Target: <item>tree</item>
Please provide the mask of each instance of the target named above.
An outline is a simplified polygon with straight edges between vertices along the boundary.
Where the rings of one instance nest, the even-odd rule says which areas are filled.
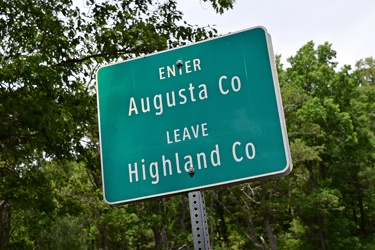
[[[357,69],[362,73],[365,80],[368,84],[373,85],[375,84],[375,62],[374,58],[370,57],[367,58],[359,60],[356,64]]]
[[[373,134],[366,133],[374,127],[369,121],[371,117],[367,109],[371,91],[364,94],[364,84],[366,78],[359,76],[358,72],[350,73],[350,66],[344,66],[339,72],[335,68],[337,63],[333,62],[336,52],[331,49],[331,45],[327,43],[316,48],[313,42],[309,42],[298,51],[296,55],[289,59],[291,67],[287,69],[283,76],[282,90],[285,103],[287,126],[291,130],[290,137],[292,153],[295,169],[290,178],[296,178],[296,182],[299,187],[292,189],[292,199],[291,204],[294,208],[300,222],[305,228],[301,237],[304,247],[319,248],[323,249],[349,247],[353,249],[360,247],[359,239],[360,235],[366,235],[365,230],[366,226],[364,221],[367,215],[363,206],[364,197],[361,171],[363,164],[371,169],[374,161],[373,154],[374,149]],[[357,226],[362,229],[362,234],[356,230]]]
[[[0,1],[0,97],[2,101],[0,107],[0,171],[2,178],[0,188],[1,248],[7,249],[11,230],[12,209],[27,207],[41,186],[30,185],[36,192],[24,192],[30,190],[28,178],[35,178],[35,183],[41,183],[44,174],[38,169],[43,167],[46,161],[55,160],[60,161],[73,160],[85,163],[98,189],[101,185],[100,179],[97,132],[95,86],[94,88],[95,71],[102,64],[146,54],[214,36],[216,31],[208,27],[204,28],[189,25],[182,20],[182,13],[176,9],[176,1],[167,1],[163,2],[150,0],[142,1],[86,1],[88,8],[83,10],[77,7],[72,0],[60,0],[51,2],[47,0]],[[17,196],[23,192],[30,195],[26,198]]]
[[[86,1],[87,8],[78,8],[72,0],[47,1],[16,0],[0,2],[0,160],[0,249],[62,249],[66,248],[85,249],[192,249],[187,197],[182,195],[114,207],[104,203],[102,199],[95,86],[95,72],[100,65],[127,59],[201,40],[216,35],[216,31],[209,27],[202,28],[185,23],[174,1],[139,0]],[[349,65],[337,70],[336,53],[328,43],[317,46],[309,42],[288,60],[291,66],[284,70],[282,65],[277,65],[294,166],[293,172],[287,177],[222,188],[208,192],[208,213],[211,236],[215,249],[232,247],[238,249],[369,249],[374,247],[375,199],[375,137],[374,133],[375,115],[374,63],[372,57],[360,60],[355,71]],[[203,0],[211,3],[217,12],[233,7],[234,0]]]
[[[205,2],[209,1],[210,2],[217,13],[223,14],[225,10],[230,9],[228,8],[233,8],[233,6],[235,2],[235,0],[202,0]]]
[[[374,196],[366,191],[372,192],[374,171],[374,144],[374,122],[373,88],[369,81],[368,73],[372,67],[367,65],[352,72],[350,66],[345,66],[338,71],[334,60],[336,53],[328,43],[317,46],[312,42],[308,42],[292,57],[288,59],[291,66],[284,70],[281,64],[277,65],[294,167],[290,175],[279,180],[270,180],[242,185],[241,189],[235,187],[222,190],[218,204],[225,209],[220,218],[235,234],[226,235],[227,240],[235,238],[237,242],[244,242],[245,249],[302,249],[340,249],[344,248],[357,249],[371,248],[373,244],[371,237],[373,233],[369,226],[373,219]],[[226,244],[232,246],[237,243],[230,242]],[[216,243],[221,238],[215,238]],[[276,62],[280,62],[279,56]]]

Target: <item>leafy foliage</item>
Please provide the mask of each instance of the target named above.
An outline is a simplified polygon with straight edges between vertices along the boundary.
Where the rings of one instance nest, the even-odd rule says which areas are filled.
[[[52,175],[52,183],[45,178],[46,173],[43,169],[53,160],[61,167],[71,161],[83,163],[94,192],[89,194],[96,200],[93,218],[99,217],[108,206],[99,205],[101,180],[99,163],[95,89],[94,85],[95,71],[102,64],[146,54],[214,36],[217,32],[209,27],[203,28],[190,25],[182,21],[182,13],[176,9],[176,1],[86,1],[87,8],[78,8],[72,0],[47,1],[49,0],[0,1],[0,94],[0,173],[2,178],[0,183],[1,219],[0,248],[4,249],[17,242],[18,249],[36,244],[37,235],[29,231],[27,241],[18,237],[23,234],[11,231],[25,218],[29,218],[24,222],[36,220],[46,221],[38,216],[64,216],[75,210],[78,214],[86,209],[71,199],[61,198],[70,193],[57,189],[56,182],[66,183],[57,176]],[[66,220],[57,217],[55,222],[72,229],[80,220]],[[106,246],[103,228],[104,224],[99,220],[94,220],[103,239],[103,245]],[[87,186],[77,185],[78,190],[86,190]],[[34,216],[27,216],[21,211],[30,211]],[[70,172],[59,172],[55,167],[56,174],[66,175]],[[47,226],[54,226],[42,224],[40,228]],[[25,229],[32,228],[30,223]]]
[[[209,1],[210,2],[217,13],[223,14],[225,10],[230,9],[232,9],[235,2],[235,0],[202,0],[205,2]]]
[[[0,168],[0,249],[193,249],[187,196],[182,195],[114,207],[104,203],[102,199],[94,73],[100,65],[182,45],[216,35],[215,29],[192,26],[183,21],[182,13],[176,9],[176,1],[136,1],[124,0],[100,1],[88,0],[84,9],[70,0],[47,1],[16,0],[0,2]],[[375,114],[374,59],[370,57],[358,61],[354,70],[347,65],[337,70],[336,53],[328,43],[316,46],[311,40],[288,60],[290,66],[285,70],[281,64],[277,65],[294,167],[291,175],[278,179],[266,180],[207,191],[206,199],[211,243],[215,249],[369,249],[374,247],[375,199]],[[234,1],[207,0],[220,13],[233,6]]]

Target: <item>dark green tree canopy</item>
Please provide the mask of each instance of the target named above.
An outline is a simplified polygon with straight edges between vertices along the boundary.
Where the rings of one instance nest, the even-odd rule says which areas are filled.
[[[190,25],[184,22],[182,13],[176,9],[176,1],[138,0],[85,1],[85,6],[76,6],[82,2],[69,0],[20,0],[8,1],[0,0],[0,167],[0,229],[1,250],[9,242],[10,222],[10,208],[20,211],[26,209],[37,210],[41,208],[37,203],[31,202],[42,198],[43,190],[53,190],[41,170],[45,162],[72,160],[85,163],[95,188],[100,188],[100,164],[98,144],[98,133],[96,113],[95,80],[96,69],[103,64],[147,54],[211,37],[216,34],[216,30],[209,27],[204,28]],[[45,213],[53,212],[52,197],[45,195]]]
[[[210,27],[193,26],[186,23],[174,0],[87,0],[83,1],[63,0],[0,0],[0,249],[192,249],[191,232],[187,197],[183,195],[113,207],[103,202],[102,196],[95,87],[95,73],[99,66],[171,48],[215,36],[217,31]],[[329,43],[317,45],[311,40],[287,61],[291,64],[285,70],[281,64],[277,65],[294,168],[289,176],[278,179],[261,181],[207,191],[206,199],[211,245],[218,249],[373,249],[375,245],[374,237],[375,209],[375,90],[374,83],[375,65],[372,57],[359,60],[354,70],[347,65],[338,70],[335,51]],[[234,0],[202,0],[211,4],[218,13],[233,7]]]
[[[95,70],[104,63],[146,54],[177,46],[188,42],[197,41],[214,35],[216,31],[209,28],[194,27],[183,22],[182,13],[177,10],[175,1],[86,1],[87,8],[78,8],[72,0],[49,1],[43,0],[34,1],[30,0],[1,1],[0,9],[0,57],[0,97],[2,101],[0,108],[1,115],[0,128],[0,159],[11,164],[31,162],[35,156],[60,157],[66,158],[74,155],[82,146],[82,139],[86,136],[90,125],[95,122],[92,111],[96,106],[93,95],[93,82]]]

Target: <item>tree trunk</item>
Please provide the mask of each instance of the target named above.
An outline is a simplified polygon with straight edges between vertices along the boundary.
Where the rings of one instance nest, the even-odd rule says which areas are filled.
[[[152,230],[154,234],[155,248],[156,250],[160,250],[162,246],[162,233],[160,232],[161,226],[157,224],[159,223],[154,223],[153,227],[152,225]],[[153,211],[155,215],[159,216],[161,211],[160,210],[159,200],[154,200],[156,201],[152,201],[153,207]]]
[[[219,203],[216,207],[216,211],[220,220],[219,223],[218,232],[222,239],[223,239],[224,247],[228,246],[228,245],[227,226],[225,220],[224,214],[224,210],[223,206],[218,205],[221,204],[223,204],[221,195],[222,191],[220,190],[219,189],[217,198],[219,202]]]
[[[299,234],[296,221],[296,217],[295,215],[293,205],[292,207],[291,205],[290,210],[292,217],[294,231],[297,237],[298,238],[299,238]],[[291,196],[291,191],[289,186],[288,195],[290,199]]]
[[[250,233],[251,241],[255,247],[260,248],[261,245],[260,245],[257,237],[256,234],[254,226],[253,221],[249,212],[248,211],[248,216],[245,217],[245,221]]]
[[[276,241],[271,228],[268,217],[265,213],[264,218],[264,224],[266,229],[270,244],[271,244],[271,249],[273,250],[277,250],[277,248]]]
[[[276,241],[271,228],[269,221],[269,213],[266,202],[266,197],[267,199],[266,193],[267,195],[266,190],[265,183],[266,182],[262,181],[259,183],[261,184],[262,192],[261,204],[260,204],[263,216],[263,219],[264,223],[272,250],[276,250],[277,248]]]
[[[11,219],[11,209],[10,204],[9,204],[3,200],[0,204],[0,249],[4,249],[4,250],[8,249],[9,245],[10,230],[11,224],[10,225]]]
[[[310,180],[312,188],[317,188],[317,182],[314,174],[313,167],[313,162],[311,161],[310,160],[307,164],[307,166],[309,173]]]
[[[360,189],[357,184],[356,188],[358,203],[360,215],[360,222],[359,220],[361,233],[365,234],[366,232],[366,218],[363,204],[363,200],[362,193]]]
[[[155,246],[155,248],[156,250],[160,250],[162,245],[162,236],[157,226],[153,227],[152,228],[154,234]]]
[[[319,232],[320,241],[321,245],[321,249],[324,250],[328,249],[327,248],[326,243],[327,238],[328,238],[326,233],[325,232],[321,232],[320,234]],[[323,227],[325,224],[324,219],[319,213],[318,216],[318,223],[320,227]]]
[[[186,210],[185,195],[181,195],[181,203],[182,211],[180,221],[181,229],[182,231],[186,231],[185,222],[186,214]],[[186,239],[184,246],[185,244],[186,249],[189,250],[190,250],[189,244],[187,240]]]
[[[105,227],[106,226],[102,223],[98,225],[98,230],[100,235],[101,247],[102,250],[106,250],[110,249],[108,247],[108,241],[106,233]]]
[[[103,250],[107,250],[109,249],[108,244],[108,240],[106,232],[105,224],[104,223],[100,223],[98,226],[98,230],[100,235],[100,241],[101,249]],[[101,211],[99,208],[98,213],[98,217],[101,217],[102,212]]]

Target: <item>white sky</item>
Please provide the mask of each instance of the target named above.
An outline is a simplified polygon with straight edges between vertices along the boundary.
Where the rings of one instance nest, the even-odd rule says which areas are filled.
[[[191,24],[196,24],[200,26],[214,25],[220,35],[238,31],[260,25],[265,27],[271,35],[275,54],[281,54],[283,62],[309,41],[313,40],[317,46],[327,41],[337,53],[336,61],[339,62],[339,67],[347,63],[354,67],[356,61],[366,57],[375,57],[375,0],[296,0],[236,0],[233,9],[227,11],[222,15],[216,13],[209,3],[204,3],[200,0],[178,0],[178,9],[184,13],[184,20]]]

